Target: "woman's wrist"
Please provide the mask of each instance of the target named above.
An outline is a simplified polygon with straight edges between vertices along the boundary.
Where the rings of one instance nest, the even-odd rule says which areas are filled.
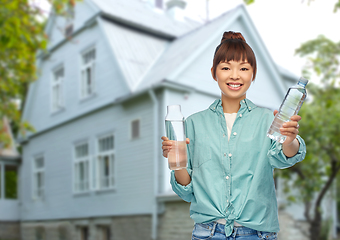
[[[285,141],[282,145],[282,150],[286,157],[292,157],[296,155],[299,149],[300,145],[300,144],[296,137],[291,143],[285,143]]]

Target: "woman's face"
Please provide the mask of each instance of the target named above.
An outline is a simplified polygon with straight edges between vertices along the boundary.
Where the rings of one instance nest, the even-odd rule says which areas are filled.
[[[226,62],[221,62],[217,65],[216,69],[215,80],[218,84],[224,98],[241,101],[242,99],[246,98],[246,93],[250,86],[252,81],[253,75],[253,69],[251,65],[246,61],[232,61]],[[213,71],[212,74],[214,77]]]

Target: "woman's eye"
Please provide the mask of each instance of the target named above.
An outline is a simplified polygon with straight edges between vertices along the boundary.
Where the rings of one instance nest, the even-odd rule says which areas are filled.
[[[228,67],[224,67],[224,68],[221,69],[223,70],[229,70],[229,68]]]
[[[247,71],[249,69],[247,68],[241,68],[241,71]]]

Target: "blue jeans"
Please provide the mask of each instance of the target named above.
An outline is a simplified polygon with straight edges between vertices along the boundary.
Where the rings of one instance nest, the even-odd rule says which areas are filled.
[[[243,226],[234,227],[233,234],[228,237],[226,237],[223,224],[219,224],[215,222],[205,223],[207,224],[195,223],[194,229],[192,233],[192,240],[249,240],[277,240],[277,233],[273,232],[267,232],[254,230]]]

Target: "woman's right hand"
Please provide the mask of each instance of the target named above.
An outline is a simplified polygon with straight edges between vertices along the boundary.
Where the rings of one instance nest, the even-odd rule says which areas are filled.
[[[162,136],[161,139],[163,140],[162,144],[163,156],[167,158],[168,156],[168,154],[172,147],[172,141],[167,138],[168,137]],[[188,138],[186,138],[186,144],[189,144],[190,143],[190,139]]]

